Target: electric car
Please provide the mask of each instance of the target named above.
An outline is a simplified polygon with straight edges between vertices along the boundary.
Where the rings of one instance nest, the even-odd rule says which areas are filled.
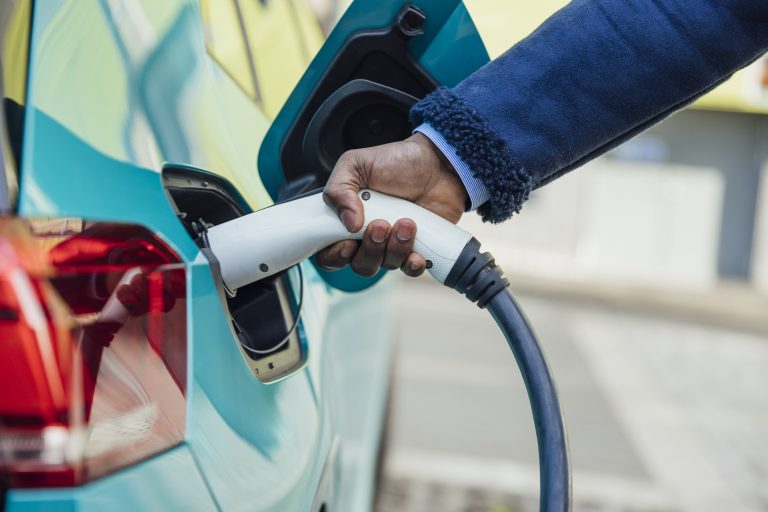
[[[346,150],[397,140],[409,135],[407,112],[412,104],[440,85],[452,86],[488,59],[465,5],[457,0],[353,0],[338,18],[336,3],[317,0],[18,0],[0,4],[0,41],[3,96],[0,255],[0,486],[5,512],[40,511],[165,510],[358,511],[370,509],[375,491],[375,473],[387,398],[393,335],[391,278],[359,278],[347,270],[328,273],[308,262],[234,292],[222,284],[218,264],[205,245],[209,227],[322,187],[337,157]]]

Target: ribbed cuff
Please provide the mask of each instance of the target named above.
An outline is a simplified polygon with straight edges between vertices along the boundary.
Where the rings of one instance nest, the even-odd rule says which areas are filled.
[[[443,154],[453,167],[461,180],[466,190],[470,200],[470,204],[467,211],[471,211],[475,210],[489,200],[489,194],[485,186],[482,181],[474,176],[467,164],[458,157],[455,150],[445,139],[440,133],[427,123],[423,123],[417,127],[413,131],[418,132],[429,138],[432,142]]]
[[[506,143],[487,121],[459,96],[447,88],[441,87],[416,104],[410,111],[410,119],[412,126],[429,125],[442,136],[448,146],[454,149],[459,160],[464,162],[473,177],[483,183],[488,195],[488,200],[477,209],[484,221],[500,222],[518,212],[528,197],[533,185],[532,178],[513,155]]]

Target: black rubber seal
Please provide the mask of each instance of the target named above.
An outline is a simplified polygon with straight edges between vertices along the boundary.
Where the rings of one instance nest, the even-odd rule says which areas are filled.
[[[481,308],[485,308],[489,301],[508,286],[509,282],[503,275],[502,269],[496,265],[493,256],[489,253],[480,253],[480,242],[473,237],[465,246],[456,262],[446,278],[444,284],[464,295],[472,302],[477,304]]]

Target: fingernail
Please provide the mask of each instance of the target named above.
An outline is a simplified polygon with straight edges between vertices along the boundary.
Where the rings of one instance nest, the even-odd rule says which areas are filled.
[[[402,242],[406,242],[410,240],[414,235],[415,229],[413,225],[409,224],[405,224],[403,225],[399,225],[396,234],[397,239]]]
[[[415,273],[419,271],[420,270],[420,266],[416,263],[412,262],[410,263],[409,264],[409,268],[411,272]]]
[[[341,214],[341,219],[344,225],[348,231],[353,232],[355,228],[357,221],[357,214],[353,211],[348,209],[344,209]]]
[[[341,258],[345,259],[346,260],[350,259],[353,255],[355,250],[355,246],[351,244],[345,244],[342,248],[339,254]]]
[[[381,243],[385,240],[386,234],[386,229],[382,226],[376,225],[371,228],[370,238],[373,242],[377,243]]]

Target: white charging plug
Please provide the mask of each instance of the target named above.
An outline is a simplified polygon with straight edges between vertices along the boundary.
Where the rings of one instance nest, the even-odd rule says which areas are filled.
[[[232,290],[275,274],[300,262],[333,243],[347,239],[361,239],[368,223],[373,220],[382,219],[392,224],[403,217],[414,221],[418,227],[413,249],[427,259],[428,271],[442,284],[472,235],[443,218],[409,201],[370,190],[363,190],[358,193],[364,205],[365,224],[357,234],[348,232],[333,210],[325,204],[320,193],[281,203],[210,228],[207,233],[208,245],[220,264],[222,277],[226,286]]]

